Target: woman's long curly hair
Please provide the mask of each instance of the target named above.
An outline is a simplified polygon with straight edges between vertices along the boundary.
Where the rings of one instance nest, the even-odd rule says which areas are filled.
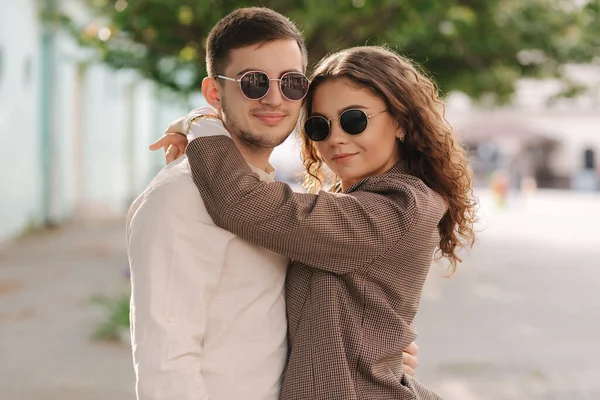
[[[310,90],[305,99],[303,116],[304,120],[310,116],[314,94],[322,83],[333,79],[346,78],[362,87],[368,88],[385,102],[389,111],[404,129],[404,140],[400,145],[401,159],[406,161],[412,173],[433,190],[443,197],[449,207],[438,226],[440,237],[438,256],[449,259],[452,274],[461,260],[457,253],[460,248],[471,247],[474,242],[474,224],[476,220],[477,203],[472,190],[472,175],[464,149],[454,138],[452,128],[446,120],[444,104],[440,99],[437,86],[409,60],[385,48],[374,46],[365,46],[344,50],[324,58],[316,67],[311,78]],[[304,187],[313,194],[322,189],[341,191],[340,181],[323,170],[323,162],[314,143],[302,132],[302,157],[305,168]]]

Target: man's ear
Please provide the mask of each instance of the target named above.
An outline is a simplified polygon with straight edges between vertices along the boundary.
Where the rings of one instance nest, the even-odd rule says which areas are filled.
[[[220,98],[222,94],[221,92],[221,88],[216,81],[217,80],[207,77],[202,80],[202,93],[205,99],[209,105],[216,109],[220,111],[222,107]]]

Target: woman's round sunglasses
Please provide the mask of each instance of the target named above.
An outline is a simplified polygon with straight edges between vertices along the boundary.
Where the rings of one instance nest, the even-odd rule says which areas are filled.
[[[365,131],[369,119],[389,110],[385,110],[368,115],[363,110],[357,109],[348,109],[341,113],[339,118],[335,118],[327,119],[322,116],[314,116],[307,119],[304,125],[304,130],[309,139],[316,142],[324,141],[329,136],[331,128],[331,121],[335,120],[339,120],[340,126],[345,133],[352,135],[357,135]]]
[[[269,91],[271,81],[278,81],[282,95],[289,100],[294,101],[300,101],[306,96],[309,86],[309,80],[305,75],[299,72],[289,72],[285,73],[278,79],[271,79],[265,72],[259,71],[247,71],[238,79],[231,78],[221,75],[216,75],[217,78],[237,82],[238,81],[242,92],[245,97],[251,100],[259,100],[266,96]]]

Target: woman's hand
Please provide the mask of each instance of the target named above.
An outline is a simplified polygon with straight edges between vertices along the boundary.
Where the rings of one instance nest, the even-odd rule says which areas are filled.
[[[185,118],[179,118],[171,123],[166,130],[163,136],[149,147],[150,150],[155,151],[161,148],[165,151],[165,155],[167,164],[175,160],[185,154],[185,150],[187,146],[188,142],[184,132],[183,122]]]
[[[415,377],[415,371],[418,366],[418,353],[419,349],[416,343],[412,342],[407,348],[405,348],[402,355],[402,359],[403,369],[405,373],[411,376]]]

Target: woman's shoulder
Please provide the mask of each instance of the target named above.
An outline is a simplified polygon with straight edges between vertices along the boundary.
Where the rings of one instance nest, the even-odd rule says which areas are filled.
[[[354,188],[359,191],[375,192],[385,196],[400,199],[415,208],[416,213],[434,213],[441,218],[447,209],[447,205],[442,196],[428,186],[419,178],[411,174],[405,165],[399,164],[382,174],[365,179],[360,186]]]

